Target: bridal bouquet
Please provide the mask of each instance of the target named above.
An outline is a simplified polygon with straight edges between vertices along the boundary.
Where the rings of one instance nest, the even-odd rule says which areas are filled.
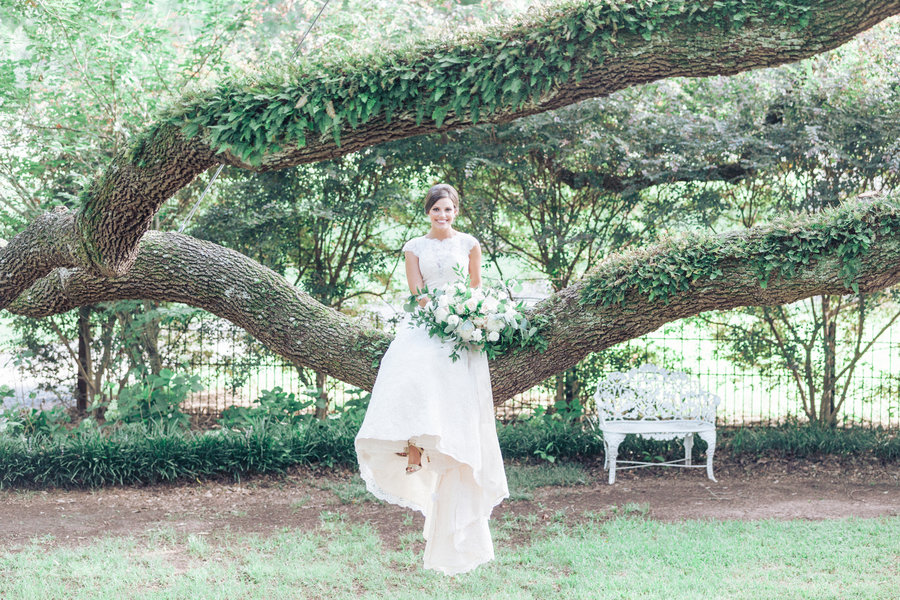
[[[423,325],[431,336],[454,342],[453,350],[450,356],[454,362],[459,358],[459,350],[482,350],[491,359],[512,349],[541,344],[537,327],[523,315],[524,302],[513,303],[506,288],[470,288],[466,279],[442,289],[422,291],[430,299],[423,308],[418,303],[419,296],[411,295],[404,306],[405,310],[412,313],[411,322]]]

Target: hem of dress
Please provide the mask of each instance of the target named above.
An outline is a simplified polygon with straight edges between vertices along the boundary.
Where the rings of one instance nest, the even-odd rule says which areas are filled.
[[[420,512],[425,516],[425,509],[414,503],[393,495],[387,492],[377,485],[374,474],[370,468],[364,467],[360,462],[360,475],[366,485],[366,489],[378,499],[389,503]]]
[[[416,510],[425,515],[425,509],[413,503],[394,496],[385,491],[374,482],[374,474],[369,467],[364,468],[368,473],[364,474],[363,463],[359,462],[361,478],[365,481],[368,490],[380,499],[399,506]],[[484,483],[474,476],[476,472],[473,466],[453,453],[440,448],[442,437],[424,433],[414,434],[403,440],[399,440],[365,437],[359,439],[387,442],[395,442],[404,443],[408,440],[423,436],[429,436],[436,437],[438,441],[433,449],[472,469],[473,477],[478,484],[484,489]],[[487,516],[501,503],[509,497],[508,484],[506,492],[497,498],[491,499],[491,510]]]
[[[482,565],[492,561],[496,557],[490,556],[462,568],[448,568],[437,566],[430,566],[423,563],[423,568],[429,570],[437,571],[447,576],[453,576],[469,572]]]

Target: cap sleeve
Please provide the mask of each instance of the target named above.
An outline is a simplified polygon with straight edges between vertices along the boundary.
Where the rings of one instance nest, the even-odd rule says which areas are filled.
[[[415,238],[408,241],[404,244],[402,248],[402,252],[406,252],[408,251],[414,253],[418,257],[420,253],[420,242],[419,238]]]
[[[471,252],[472,249],[480,246],[478,241],[473,235],[466,234],[464,239],[462,240],[467,252]]]

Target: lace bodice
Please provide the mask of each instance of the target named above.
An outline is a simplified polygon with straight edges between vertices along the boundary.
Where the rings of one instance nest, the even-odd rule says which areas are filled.
[[[463,272],[467,272],[470,251],[479,243],[473,236],[458,231],[448,239],[442,240],[422,236],[408,241],[403,247],[404,252],[411,251],[418,257],[420,270],[426,286],[431,289],[442,288],[449,283],[455,282],[458,278],[454,268],[458,266],[462,267]]]

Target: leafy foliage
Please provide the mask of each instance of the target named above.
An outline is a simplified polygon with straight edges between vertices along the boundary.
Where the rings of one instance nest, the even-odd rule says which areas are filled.
[[[284,392],[279,386],[271,390],[262,391],[252,407],[230,406],[223,411],[219,423],[225,427],[238,430],[250,430],[268,422],[282,426],[298,426],[306,424],[315,419],[315,414],[308,409],[315,406],[320,394],[316,388],[307,389],[303,394],[306,398],[297,398],[296,394]],[[370,396],[368,392],[356,389],[345,392],[351,398],[338,408],[335,417],[360,425],[365,414]]]
[[[246,431],[218,430],[199,434],[171,431],[161,428],[149,429],[139,424],[118,428],[107,434],[97,429],[90,429],[67,436],[15,437],[0,435],[0,487],[48,486],[59,487],[92,487],[117,484],[141,484],[182,479],[229,476],[238,479],[246,473],[277,473],[294,464],[355,465],[353,441],[357,428],[349,420],[313,421],[300,428],[274,425],[263,421],[262,426]]]
[[[117,397],[110,401],[104,416],[109,421],[121,421],[130,423],[151,421],[162,424],[167,427],[177,427],[186,428],[189,424],[189,417],[180,410],[180,406],[191,393],[201,391],[200,376],[174,372],[170,369],[163,369],[157,374],[147,373],[136,383],[121,389]]]
[[[176,125],[189,139],[203,132],[217,152],[230,152],[249,164],[259,164],[266,153],[275,152],[289,145],[304,146],[308,137],[331,136],[340,145],[341,131],[381,117],[389,124],[396,117],[409,117],[420,123],[427,119],[440,128],[453,115],[452,123],[477,123],[481,117],[533,103],[567,83],[580,80],[589,68],[619,54],[618,38],[638,35],[648,41],[665,31],[686,30],[702,25],[730,28],[763,21],[787,22],[799,29],[806,26],[813,3],[754,0],[724,0],[706,4],[680,0],[634,4],[614,0],[598,2],[565,1],[539,9],[508,26],[461,34],[457,39],[415,42],[408,49],[347,57],[327,57],[300,62],[299,67],[244,81],[227,81],[207,91],[184,97],[161,122]],[[134,156],[138,164],[142,163],[139,151]],[[146,133],[152,139],[157,130]]]
[[[581,303],[605,306],[624,303],[630,291],[664,302],[705,280],[714,280],[722,274],[722,265],[729,261],[738,261],[748,265],[756,274],[763,289],[774,276],[786,279],[796,276],[800,270],[823,258],[836,256],[841,262],[841,273],[845,287],[858,291],[857,285],[853,280],[859,267],[859,260],[876,236],[885,235],[900,225],[900,200],[890,197],[863,204],[849,205],[806,216],[802,221],[777,221],[754,235],[737,232],[725,238],[708,236],[682,236],[666,239],[652,251],[611,258],[589,275],[582,292]]]
[[[808,458],[826,455],[857,456],[870,452],[885,461],[895,461],[900,459],[900,438],[895,433],[880,428],[874,429],[858,427],[842,429],[812,424],[802,425],[794,421],[790,421],[781,426],[768,428],[741,428],[728,438],[727,448],[734,455],[773,455],[785,457]]]
[[[66,423],[70,421],[69,416],[62,407],[56,406],[49,409],[27,408],[11,409],[0,412],[0,434],[33,436],[38,435],[52,435],[64,431]],[[0,387],[0,392],[4,391]]]

